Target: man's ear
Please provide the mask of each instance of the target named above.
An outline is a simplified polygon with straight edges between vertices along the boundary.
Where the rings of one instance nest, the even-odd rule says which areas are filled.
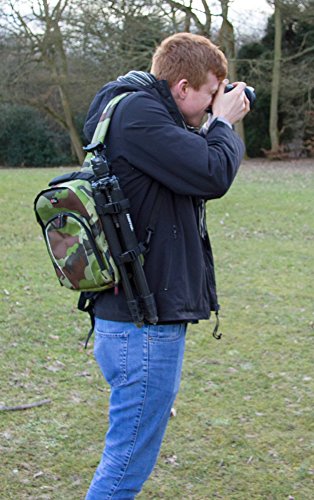
[[[181,100],[184,100],[186,97],[188,92],[189,86],[190,88],[188,81],[185,79],[181,79],[181,80],[176,83],[176,84],[172,86],[171,91],[173,95],[177,98]]]

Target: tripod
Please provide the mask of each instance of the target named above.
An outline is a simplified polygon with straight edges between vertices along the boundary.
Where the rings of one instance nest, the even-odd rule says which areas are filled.
[[[101,141],[83,148],[86,152],[94,154],[91,163],[95,178],[92,184],[96,209],[101,221],[108,243],[110,251],[119,271],[128,306],[133,322],[139,326],[143,325],[144,320],[153,324],[158,323],[158,318],[154,295],[150,292],[142,265],[144,246],[137,241],[129,210],[130,202],[124,195],[117,177],[110,172],[105,153],[105,146]],[[132,277],[138,297],[135,297],[126,264],[130,264]]]

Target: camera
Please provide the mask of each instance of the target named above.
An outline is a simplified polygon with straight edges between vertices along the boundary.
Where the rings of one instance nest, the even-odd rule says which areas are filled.
[[[256,94],[254,88],[250,86],[246,86],[244,90],[245,94],[249,101],[250,105],[250,109],[251,111],[253,107],[256,100]],[[225,93],[227,93],[234,89],[236,87],[232,84],[227,84],[225,88],[224,94]],[[206,111],[208,113],[212,113],[212,106],[209,106]]]
[[[250,103],[250,109],[252,109],[254,105],[256,98],[256,94],[254,88],[250,86],[246,86],[244,90],[245,94],[248,99]],[[229,92],[234,88],[236,87],[231,84],[227,84],[225,88],[225,93]]]

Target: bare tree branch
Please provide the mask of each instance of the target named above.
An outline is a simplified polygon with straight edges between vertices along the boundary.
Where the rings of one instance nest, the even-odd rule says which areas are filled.
[[[0,406],[0,411],[15,411],[24,410],[36,407],[42,406],[46,404],[50,404],[51,402],[51,400],[50,399],[46,399],[44,400],[38,401],[33,403],[29,403],[20,405],[12,406]]]
[[[173,7],[178,10],[180,10],[194,20],[195,24],[201,33],[209,35],[211,24],[210,19],[211,21],[211,18],[209,8],[207,8],[207,12],[209,13],[209,17],[208,19],[206,14],[206,23],[204,24],[201,22],[197,15],[194,11],[197,10],[190,6],[187,6],[178,2],[175,0],[168,0],[168,3]]]
[[[309,47],[300,52],[297,53],[291,56],[282,58],[281,61],[283,62],[287,62],[301,57],[309,53],[314,51],[314,46],[310,46],[312,47]]]

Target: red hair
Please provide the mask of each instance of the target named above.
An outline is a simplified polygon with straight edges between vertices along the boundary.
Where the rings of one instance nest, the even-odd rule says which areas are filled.
[[[163,79],[167,80],[170,87],[171,87],[183,78],[187,79],[191,86],[196,90],[207,81],[208,72],[211,71],[220,81],[226,77],[228,64],[225,56],[221,50],[208,39],[203,36],[183,32],[175,34],[163,40],[156,50],[153,56],[151,72],[160,80]]]

